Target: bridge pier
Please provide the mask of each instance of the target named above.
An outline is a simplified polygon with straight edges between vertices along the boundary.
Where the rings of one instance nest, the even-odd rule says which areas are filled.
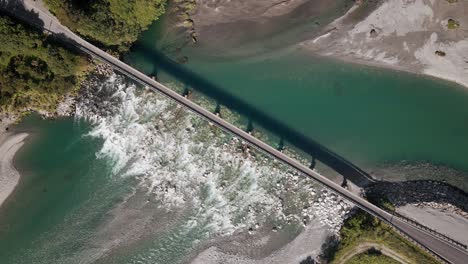
[[[346,188],[346,190],[348,186],[348,182],[346,177],[344,175],[343,177],[343,181],[341,185],[341,187]]]
[[[281,151],[281,153],[284,149],[284,140],[285,139],[281,138],[279,143],[278,146],[277,150]]]
[[[313,155],[312,158],[311,163],[309,167],[310,169],[314,169],[316,165],[316,159]]]
[[[247,133],[252,134],[253,130],[254,130],[253,123],[251,119],[250,120],[249,118],[247,127],[246,131]]]
[[[185,87],[182,95],[184,96],[182,97],[189,98],[190,98],[191,94],[192,94],[192,90],[187,87]]]
[[[156,81],[159,81],[158,77],[158,73],[157,69],[154,69],[150,75],[148,76],[152,77],[150,78]]]
[[[218,103],[220,102],[218,102],[214,111],[214,114],[218,116],[221,116],[221,105]]]
[[[159,81],[157,75],[153,75],[155,74],[151,75],[150,76],[150,77],[152,80]]]

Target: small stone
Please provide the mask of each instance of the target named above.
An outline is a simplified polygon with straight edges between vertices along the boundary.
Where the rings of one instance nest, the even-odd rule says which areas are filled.
[[[446,56],[446,53],[442,51],[438,50],[434,52],[436,53],[435,54],[442,57]]]

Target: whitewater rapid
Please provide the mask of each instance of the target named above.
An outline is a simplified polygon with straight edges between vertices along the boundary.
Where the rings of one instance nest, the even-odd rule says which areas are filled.
[[[177,237],[197,230],[196,240],[231,235],[237,232],[254,232],[265,224],[274,222],[278,230],[287,225],[307,225],[311,223],[325,226],[333,233],[338,232],[344,218],[351,206],[333,194],[328,192],[309,179],[302,177],[292,170],[265,156],[252,150],[247,150],[241,141],[225,133],[166,98],[142,88],[126,82],[121,76],[115,75],[89,88],[81,97],[76,108],[76,119],[89,121],[92,125],[92,130],[85,136],[102,139],[102,146],[96,154],[97,159],[106,159],[113,168],[111,177],[130,177],[136,179],[138,183],[137,188],[144,191],[159,207],[169,211],[188,209],[191,213]],[[147,261],[151,258],[146,256],[141,258]]]

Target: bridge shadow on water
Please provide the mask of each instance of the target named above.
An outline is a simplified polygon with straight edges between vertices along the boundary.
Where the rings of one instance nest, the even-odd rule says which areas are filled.
[[[228,93],[212,82],[188,69],[182,65],[172,60],[159,51],[140,43],[135,45],[132,49],[144,54],[148,61],[151,61],[158,68],[160,68],[178,80],[216,101],[219,104],[236,111],[256,123],[270,132],[277,135],[286,142],[310,155],[333,169],[355,184],[362,187],[367,185],[373,181],[372,177],[364,171],[344,158],[340,156],[314,140],[290,128],[290,127],[259,109]]]
[[[235,111],[262,127],[281,138],[280,147],[286,142],[315,158],[336,171],[359,186],[365,186],[374,181],[368,174],[353,164],[314,140],[290,128],[290,127],[259,109],[226,92],[210,81],[172,60],[159,51],[140,43],[135,45],[132,49],[142,53],[156,66],[160,68],[178,80],[216,101],[217,103]],[[14,13],[34,26],[43,30],[47,30],[43,22],[39,18],[37,13],[25,9],[22,1],[12,1],[0,0],[0,14],[10,13]],[[62,34],[61,34],[52,37],[73,48],[80,45]]]

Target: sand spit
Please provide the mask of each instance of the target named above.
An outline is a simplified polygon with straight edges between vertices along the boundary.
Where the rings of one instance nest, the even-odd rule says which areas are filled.
[[[224,252],[220,248],[213,246],[205,250],[190,262],[193,264],[228,263],[245,264],[280,263],[300,263],[307,259],[315,259],[321,252],[323,241],[325,241],[331,234],[325,226],[309,226],[292,241],[283,247],[262,258],[254,257],[256,258],[249,257],[239,252]],[[262,248],[267,247],[269,243],[282,234],[273,234],[265,235],[263,238],[252,244],[249,243],[249,251],[255,251],[257,247],[262,252],[269,251]]]
[[[15,134],[5,133],[0,135],[0,206],[7,198],[12,192],[20,179],[20,175],[13,165],[13,160],[14,156],[19,149],[23,146],[25,138],[29,135],[25,133]]]
[[[303,42],[300,46],[322,55],[340,58],[348,61],[425,74],[452,81],[468,87],[468,17],[465,13],[468,9],[468,1],[459,1],[453,4],[446,1],[422,0],[389,0],[382,2],[372,13],[362,15],[364,6],[353,9],[343,17],[328,25],[327,29],[335,28],[330,32],[324,31],[321,38],[316,38]],[[449,26],[449,18],[457,22],[458,26]]]

